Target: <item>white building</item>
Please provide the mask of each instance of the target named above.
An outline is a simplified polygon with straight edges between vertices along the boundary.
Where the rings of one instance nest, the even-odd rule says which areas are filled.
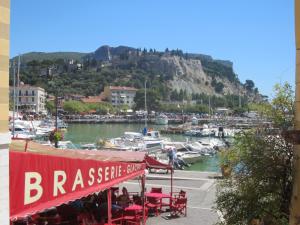
[[[16,107],[18,107],[18,110],[21,111],[37,113],[42,113],[46,112],[45,107],[45,103],[46,93],[44,89],[39,87],[32,86],[24,84],[20,84],[20,86],[16,88]],[[13,87],[10,87],[10,99],[13,100]]]
[[[105,98],[110,102],[111,102],[113,106],[116,106],[127,105],[131,108],[132,108],[134,104],[134,100],[136,93],[138,89],[132,87],[116,86],[107,86],[104,88],[103,97]]]

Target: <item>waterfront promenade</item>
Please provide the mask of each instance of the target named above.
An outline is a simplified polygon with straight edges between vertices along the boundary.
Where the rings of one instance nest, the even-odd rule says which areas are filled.
[[[175,171],[174,176],[173,189],[174,193],[180,191],[181,189],[187,192],[188,202],[187,217],[181,216],[181,217],[169,219],[169,212],[163,213],[157,217],[150,217],[147,221],[147,225],[170,225],[168,224],[177,225],[183,224],[196,225],[212,225],[220,220],[219,215],[213,208],[216,191],[216,178],[221,174],[207,172],[185,171]],[[147,191],[150,191],[151,187],[163,187],[163,192],[168,193],[170,192],[170,174],[154,174],[152,173],[147,175],[146,182],[146,187]],[[140,184],[137,179],[120,184],[128,187],[128,191],[140,191]]]

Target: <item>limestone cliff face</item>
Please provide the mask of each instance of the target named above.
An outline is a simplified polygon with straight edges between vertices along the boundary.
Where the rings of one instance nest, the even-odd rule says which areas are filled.
[[[177,56],[165,56],[161,58],[159,64],[160,70],[167,75],[172,77],[173,79],[168,81],[168,85],[174,90],[181,90],[179,89],[185,90],[189,93],[202,93],[213,94],[215,93],[214,88],[210,84],[212,79],[206,75],[202,68],[201,61],[196,59],[184,59]]]
[[[216,75],[218,71],[212,71],[210,74],[206,73],[203,67],[201,59],[189,58],[187,59],[183,57],[167,55],[165,54],[156,61],[152,59],[151,67],[166,77],[170,77],[172,79],[167,79],[166,86],[167,84],[170,89],[179,91],[181,90],[186,90],[188,94],[197,93],[203,93],[211,95],[215,95],[220,96],[228,94],[241,95],[246,95],[249,99],[253,100],[258,101],[262,100],[260,93],[254,93],[254,91],[247,91],[244,86],[240,83],[238,79],[234,81],[230,80],[224,75],[220,74]],[[216,60],[216,63],[222,64],[222,66],[229,67],[233,72],[233,64],[229,62],[222,61]],[[213,82],[217,83],[221,83],[223,86],[222,91],[216,91],[216,88]]]
[[[239,92],[246,94],[246,92],[241,84],[237,82],[233,82],[229,81],[226,77],[223,78],[215,76],[215,80],[218,82],[222,82],[224,86],[223,91],[217,94],[212,84],[213,77],[206,74],[203,69],[200,59],[184,59],[183,57],[173,56],[162,56],[157,66],[160,71],[166,75],[171,76],[173,80],[168,80],[168,86],[174,90],[178,90],[182,89],[187,91],[189,93],[200,93],[220,95],[227,94],[234,94],[238,95]]]

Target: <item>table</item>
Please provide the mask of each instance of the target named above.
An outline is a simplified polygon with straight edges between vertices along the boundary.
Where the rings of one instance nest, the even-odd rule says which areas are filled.
[[[128,212],[129,214],[129,216],[124,216],[125,221],[126,219],[132,221],[130,220],[135,220],[133,221],[137,222],[141,219],[145,220],[144,221],[144,224],[146,224],[146,217],[143,217],[143,213],[142,216],[140,213],[144,212],[143,211],[143,207],[140,205],[139,205],[134,204],[129,206],[124,209],[125,213]]]
[[[143,207],[139,205],[134,204],[132,205],[131,205],[125,208],[125,211],[133,211],[137,212],[138,211],[142,211],[143,209]]]
[[[157,193],[147,192],[149,193],[145,193],[146,198],[147,197],[154,198],[160,201],[160,210],[162,210],[162,206],[163,206],[162,200],[163,198],[167,198],[171,200],[170,201],[169,204],[164,204],[164,206],[171,206],[171,202],[172,196],[168,194],[161,193]]]
[[[145,193],[146,198],[147,197],[151,197],[159,199],[166,198],[171,198],[171,195],[162,193],[157,193],[147,192],[149,193]]]

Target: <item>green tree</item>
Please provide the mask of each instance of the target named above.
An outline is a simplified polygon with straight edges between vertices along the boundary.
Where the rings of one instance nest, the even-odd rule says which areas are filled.
[[[222,93],[223,92],[224,84],[221,82],[217,82],[215,86],[215,91],[218,93]]]
[[[221,153],[221,165],[231,169],[231,175],[222,180],[218,184],[217,193],[216,208],[222,212],[227,225],[249,225],[253,219],[258,219],[266,224],[279,225],[287,225],[289,216],[289,207],[292,191],[293,147],[291,143],[286,142],[280,133],[273,135],[262,127],[245,132],[235,137],[234,146],[230,149]],[[269,117],[279,130],[284,130],[287,126],[292,124],[293,99],[292,92],[290,85],[284,84],[283,86],[275,85],[275,96],[271,104],[266,104],[254,105],[260,112],[262,116]]]
[[[286,82],[282,86],[278,84],[277,83],[274,87],[275,97],[272,101],[272,116],[274,120],[275,126],[284,128],[285,130],[293,125],[294,105],[294,93],[292,89],[291,85]]]
[[[48,111],[48,112],[53,113],[54,113],[55,109],[54,101],[46,101],[45,106]]]
[[[160,107],[160,103],[161,97],[157,91],[152,89],[147,89],[147,110],[149,111],[153,110],[155,111],[159,109]],[[135,103],[135,108],[138,109],[144,109],[145,103],[145,93],[144,89],[139,89],[141,90],[138,90],[134,99]]]
[[[246,80],[244,85],[245,87],[248,91],[252,91],[255,86],[254,82],[251,80]]]
[[[63,108],[66,112],[73,113],[79,113],[86,112],[88,109],[84,103],[77,101],[68,101],[64,102]]]

